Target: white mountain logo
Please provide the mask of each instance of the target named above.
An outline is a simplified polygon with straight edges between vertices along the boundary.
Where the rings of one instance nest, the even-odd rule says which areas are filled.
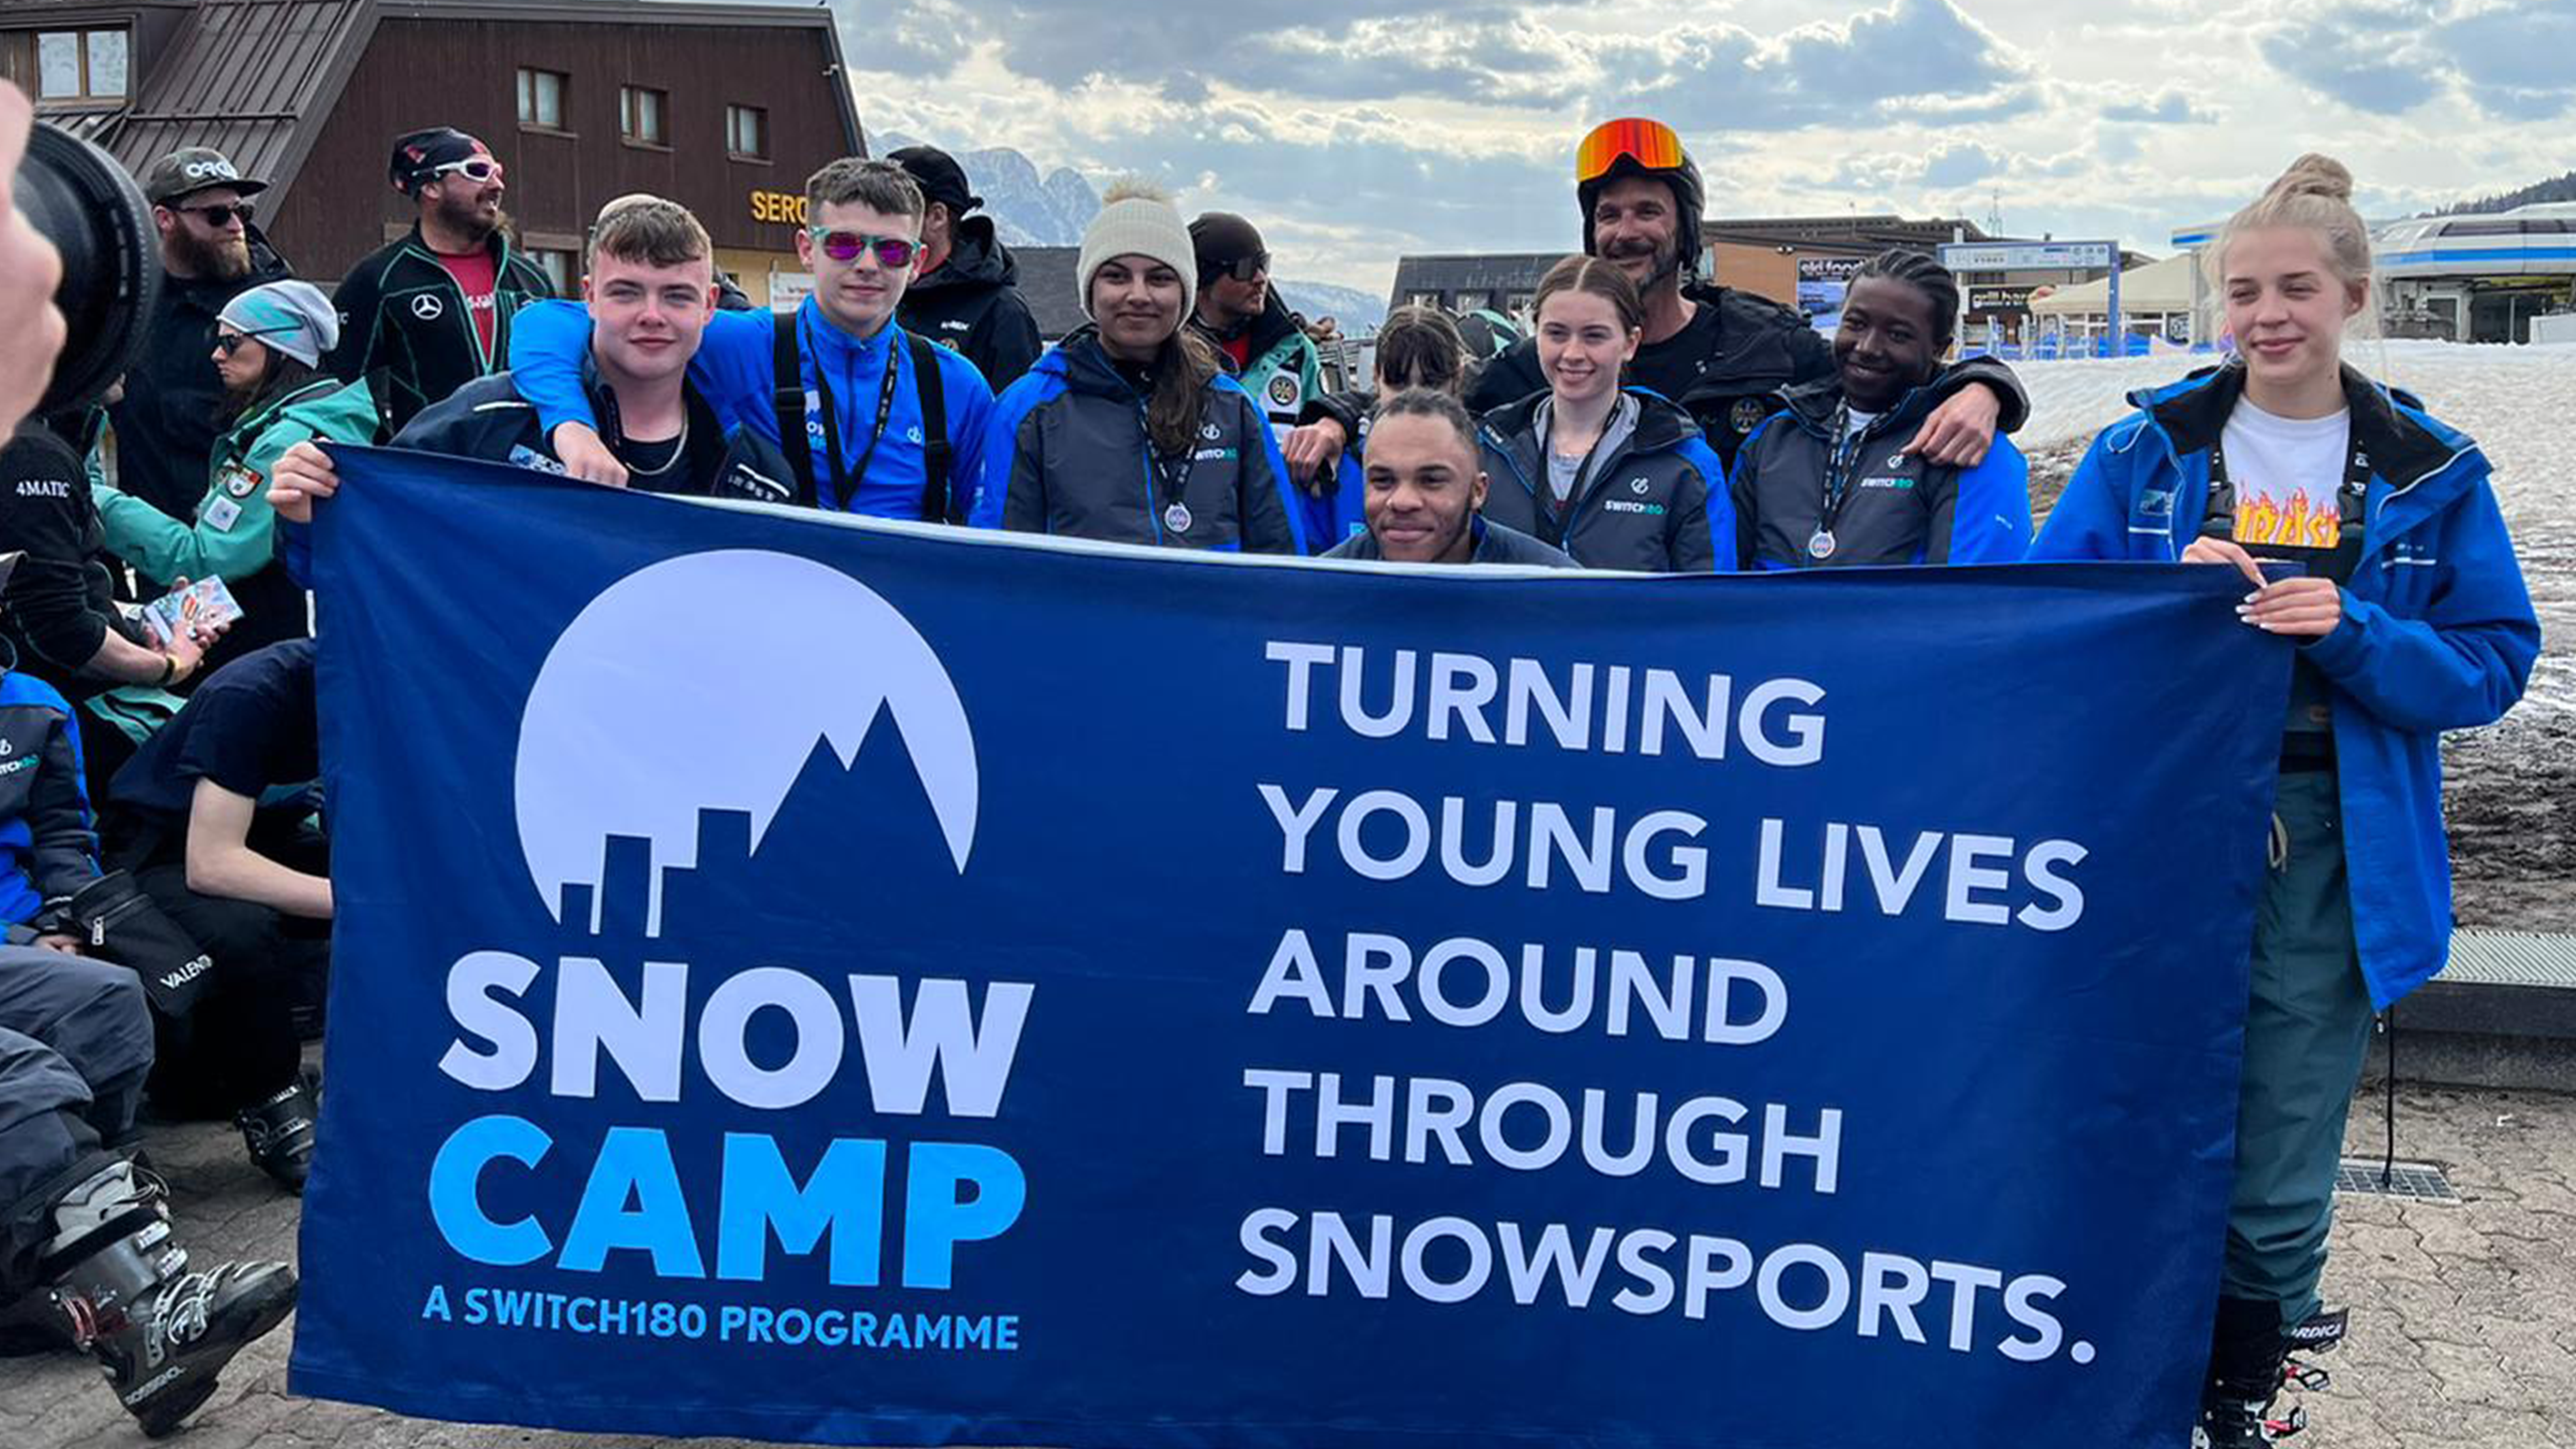
[[[979,777],[971,729],[953,682],[925,640],[891,604],[845,573],[802,557],[761,550],[720,550],[665,560],[623,578],[592,600],[557,639],[531,690],[521,724],[515,768],[515,804],[520,843],[533,884],[560,923],[566,885],[590,886],[592,930],[598,929],[607,842],[612,836],[644,839],[652,849],[647,934],[660,934],[663,871],[695,866],[701,813],[715,809],[748,812],[756,849],[820,738],[848,768],[880,711],[892,715],[958,870],[966,868],[978,813]]]

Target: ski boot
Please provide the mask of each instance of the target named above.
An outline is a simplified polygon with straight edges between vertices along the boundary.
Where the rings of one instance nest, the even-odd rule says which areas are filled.
[[[236,1117],[251,1160],[278,1183],[297,1195],[303,1193],[314,1148],[316,1105],[310,1084],[300,1078],[264,1101],[242,1110]]]
[[[2319,1310],[2289,1333],[2281,1370],[2281,1389],[2300,1393],[2325,1391],[2331,1384],[2330,1372],[2301,1356],[2321,1355],[2335,1350],[2348,1332],[2348,1310]],[[2307,1424],[2304,1406],[2293,1404],[2286,1414],[2274,1413],[2266,1419],[2275,1441],[2287,1439],[2303,1431]]]
[[[2348,1309],[2325,1310],[2321,1309],[2289,1333],[2290,1342],[2283,1366],[2283,1388],[2312,1392],[2326,1390],[2331,1384],[2330,1373],[2310,1361],[2310,1357],[2333,1352],[2348,1334]]]
[[[74,1186],[53,1208],[55,1235],[45,1250],[52,1300],[68,1321],[74,1343],[95,1358],[112,1389],[150,1437],[166,1436],[214,1393],[219,1369],[240,1350],[278,1325],[295,1306],[298,1282],[291,1268],[278,1262],[233,1262],[189,1272],[187,1252],[172,1237],[162,1183],[119,1160]]]
[[[2271,1413],[2283,1381],[2283,1366],[2289,1343],[2281,1328],[2279,1307],[2266,1301],[2221,1298],[2201,1404],[2191,1441],[2192,1449],[2261,1449],[2303,1429],[2304,1415],[2295,1410],[2288,1420],[2275,1420]]]

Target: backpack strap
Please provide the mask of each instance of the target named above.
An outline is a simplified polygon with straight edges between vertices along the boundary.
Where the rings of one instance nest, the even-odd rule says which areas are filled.
[[[810,508],[818,503],[810,440],[807,432],[805,391],[802,385],[800,351],[796,328],[796,313],[774,314],[773,402],[781,447],[790,463],[796,503]]]
[[[925,486],[919,512],[923,521],[961,523],[964,516],[949,485],[953,450],[946,423],[942,377],[937,356],[938,346],[917,334],[905,330],[903,334],[913,365],[924,433]]]

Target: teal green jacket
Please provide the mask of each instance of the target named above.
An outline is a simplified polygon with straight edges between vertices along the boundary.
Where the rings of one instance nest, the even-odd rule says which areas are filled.
[[[377,426],[376,406],[367,387],[322,375],[300,388],[258,406],[237,420],[218,440],[211,456],[210,477],[191,524],[180,522],[144,501],[103,484],[94,490],[109,550],[161,585],[216,576],[235,583],[270,565],[275,555],[275,515],[265,495],[277,459],[294,444],[311,439],[357,443],[371,441]]]

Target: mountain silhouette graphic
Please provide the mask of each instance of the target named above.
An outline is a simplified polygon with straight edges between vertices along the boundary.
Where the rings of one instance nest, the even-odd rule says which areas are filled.
[[[900,730],[881,712],[846,768],[830,744],[818,737],[758,847],[750,847],[749,817],[737,810],[702,813],[696,865],[663,873],[662,937],[685,939],[713,931],[755,931],[763,945],[793,943],[800,960],[814,947],[846,954],[883,943],[885,922],[958,908],[968,888],[949,858],[941,828]],[[623,923],[642,924],[640,900],[612,896],[607,903]]]
[[[855,579],[815,560],[765,550],[716,550],[650,564],[605,589],[563,630],[532,686],[521,725],[514,777],[519,838],[537,894],[562,924],[606,932],[610,899],[626,904],[641,873],[646,934],[659,934],[665,885],[680,872],[701,870],[701,844],[719,851],[719,870],[767,849],[779,817],[823,761],[855,769],[867,739],[900,736],[899,758],[914,772],[905,798],[926,804],[941,847],[931,857],[962,873],[971,852],[980,787],[971,729],[953,684],[930,645],[891,604]],[[817,640],[831,646],[831,663],[817,661]]]

